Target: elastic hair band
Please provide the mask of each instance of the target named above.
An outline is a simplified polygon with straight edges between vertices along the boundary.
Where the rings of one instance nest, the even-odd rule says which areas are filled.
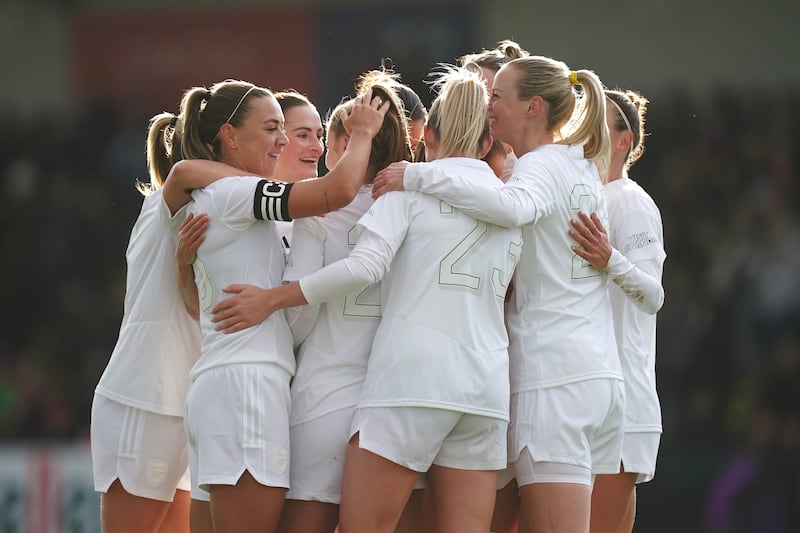
[[[621,116],[627,128],[627,130],[633,133],[631,125],[626,115],[623,111],[621,107],[613,98],[607,97],[607,98],[614,106]]]
[[[206,102],[210,101],[213,95],[212,91],[208,90],[207,89],[206,95],[205,93],[204,99]]]
[[[571,83],[573,86],[581,84],[580,83],[578,79],[578,75],[576,71],[571,71],[569,75],[569,79]]]
[[[170,122],[169,126],[173,128],[176,126],[178,118],[178,116],[174,115],[173,115],[170,121]]]
[[[220,128],[224,125],[230,123],[230,121],[234,116],[247,96],[248,96],[250,92],[254,90],[257,87],[253,84],[244,94],[239,101],[229,116],[224,123],[220,125]],[[217,133],[211,141],[212,146],[219,136],[220,130],[221,129],[218,129]]]

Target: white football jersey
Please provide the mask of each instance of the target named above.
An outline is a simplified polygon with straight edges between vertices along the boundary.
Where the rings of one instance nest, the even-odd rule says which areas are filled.
[[[473,219],[446,203],[426,194],[393,192],[382,196],[360,221],[366,231],[381,238],[393,255],[390,268],[382,282],[383,315],[375,339],[359,407],[394,406],[419,406],[454,410],[509,420],[508,339],[503,320],[504,297],[514,268],[520,256],[521,239],[518,228],[504,228]],[[473,174],[474,179],[482,179],[486,168],[490,180],[499,181],[484,162],[472,159],[451,159],[437,160],[431,164]]]
[[[220,301],[230,296],[221,291],[231,284],[248,284],[266,288],[280,286],[284,265],[284,253],[273,220],[287,219],[286,202],[291,184],[278,183],[255,177],[232,177],[219,180],[204,188],[193,192],[194,201],[190,208],[191,212],[209,214],[209,224],[204,241],[198,249],[194,270],[200,305],[200,323],[203,334],[202,356],[191,371],[192,381],[203,371],[220,365],[236,363],[273,363],[293,374],[294,364],[291,335],[283,312],[276,312],[258,325],[230,334],[215,331],[210,311]]]
[[[477,218],[504,225],[521,224],[524,247],[514,277],[514,286],[507,317],[510,342],[511,390],[515,392],[550,387],[593,378],[622,378],[612,323],[607,276],[572,252],[569,220],[581,210],[587,213],[597,212],[603,221],[607,221],[607,210],[598,173],[593,163],[584,158],[582,147],[551,144],[542,146],[520,157],[509,180],[504,184],[496,180],[477,180],[472,176],[435,168],[422,163],[409,165],[405,173],[405,189],[432,193]]]
[[[381,314],[380,284],[374,284],[364,289],[321,304],[313,326],[297,351],[297,371],[291,386],[292,400],[291,424],[299,424],[331,412],[356,405],[366,375],[367,363]],[[293,240],[289,265],[284,273],[284,282],[297,280],[347,256],[355,245],[361,230],[357,222],[373,203],[371,186],[363,186],[353,201],[345,207],[321,217],[302,218],[294,221]]]
[[[611,299],[616,336],[626,389],[626,413],[625,432],[658,432],[662,430],[660,405],[656,387],[655,365],[656,349],[656,315],[646,313],[638,309],[633,303],[613,282],[609,288]],[[651,197],[633,180],[622,178],[605,184],[604,193],[608,204],[609,216],[608,234],[611,244],[639,268],[661,281],[666,254],[664,249],[663,228],[660,212]]]
[[[189,384],[189,371],[200,356],[201,333],[198,323],[186,312],[180,295],[175,267],[175,251],[177,243],[177,231],[186,216],[185,208],[172,217],[160,189],[144,198],[140,214],[132,230],[126,254],[127,270],[124,311],[118,340],[105,370],[96,388],[97,394],[122,404],[165,415],[183,416],[185,395]]]

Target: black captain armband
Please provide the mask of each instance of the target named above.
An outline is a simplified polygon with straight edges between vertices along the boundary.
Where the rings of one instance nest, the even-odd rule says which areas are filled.
[[[256,219],[261,220],[286,221],[291,221],[288,211],[288,199],[293,183],[277,182],[264,179],[257,183],[254,198],[254,215]]]

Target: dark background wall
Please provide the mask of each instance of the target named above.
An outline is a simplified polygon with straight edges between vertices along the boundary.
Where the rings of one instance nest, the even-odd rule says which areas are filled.
[[[0,6],[0,280],[0,442],[16,444],[86,441],[92,392],[114,344],[121,317],[127,237],[141,202],[132,184],[146,175],[143,148],[148,117],[163,110],[175,111],[183,89],[236,76],[277,90],[292,87],[307,93],[324,113],[352,90],[353,79],[385,58],[430,102],[424,76],[436,65],[511,37],[532,52],[562,59],[574,68],[591,68],[611,87],[634,87],[651,98],[646,154],[631,172],[661,207],[666,233],[665,306],[659,315],[658,374],[665,421],[656,481],[641,487],[638,531],[800,531],[800,425],[797,389],[800,384],[800,346],[795,328],[800,306],[800,228],[797,209],[800,142],[800,50],[796,35],[800,4],[791,1],[753,2],[702,0],[621,0],[614,2],[328,2],[280,2],[185,0],[5,0]]]

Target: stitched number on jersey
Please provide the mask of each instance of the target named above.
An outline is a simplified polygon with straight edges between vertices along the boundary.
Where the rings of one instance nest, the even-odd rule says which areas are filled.
[[[492,282],[495,289],[495,293],[499,298],[504,299],[511,276],[504,284],[502,280],[503,276],[503,272],[497,268],[492,268]],[[522,246],[522,243],[510,242],[508,252],[512,259],[510,266],[510,270],[513,276],[514,269],[519,260]]]
[[[477,245],[488,230],[488,224],[483,221],[477,221],[476,226],[463,238],[459,244],[440,261],[439,276],[439,285],[461,286],[476,290],[480,288],[480,277],[456,271],[456,263],[469,254],[471,249]],[[497,298],[504,299],[511,276],[503,283],[503,270],[496,268],[492,268],[491,280]],[[508,253],[511,258],[510,269],[512,273],[519,259],[522,243],[510,242]],[[445,215],[451,215],[455,212],[452,206],[444,202],[440,202],[440,214]]]
[[[197,286],[200,308],[206,311],[210,311],[213,303],[213,285],[204,263],[199,259],[196,260],[193,266],[195,274],[195,282]]]
[[[570,196],[570,208],[577,215],[578,211],[582,210],[587,213],[595,212],[597,209],[597,199],[593,193],[592,188],[584,184],[577,184],[573,189]],[[591,263],[574,253],[572,258],[571,279],[583,279],[600,275],[599,271],[592,267]]]
[[[456,271],[456,265],[461,259],[467,255],[470,249],[478,243],[488,230],[487,223],[483,221],[477,221],[475,228],[463,238],[461,242],[453,249],[440,261],[439,276],[439,284],[444,285],[463,286],[474,290],[478,290],[480,286],[480,278],[472,275]],[[448,204],[440,201],[440,213],[446,215],[454,213],[454,208]]]
[[[363,290],[357,295],[349,295],[345,296],[343,310],[343,315],[353,317],[381,317],[381,306],[380,301],[376,302],[367,302],[368,294],[365,294],[375,285],[371,285]],[[348,245],[352,248],[357,242],[362,229],[357,225],[353,225],[348,232]],[[377,290],[372,292],[379,294]]]

